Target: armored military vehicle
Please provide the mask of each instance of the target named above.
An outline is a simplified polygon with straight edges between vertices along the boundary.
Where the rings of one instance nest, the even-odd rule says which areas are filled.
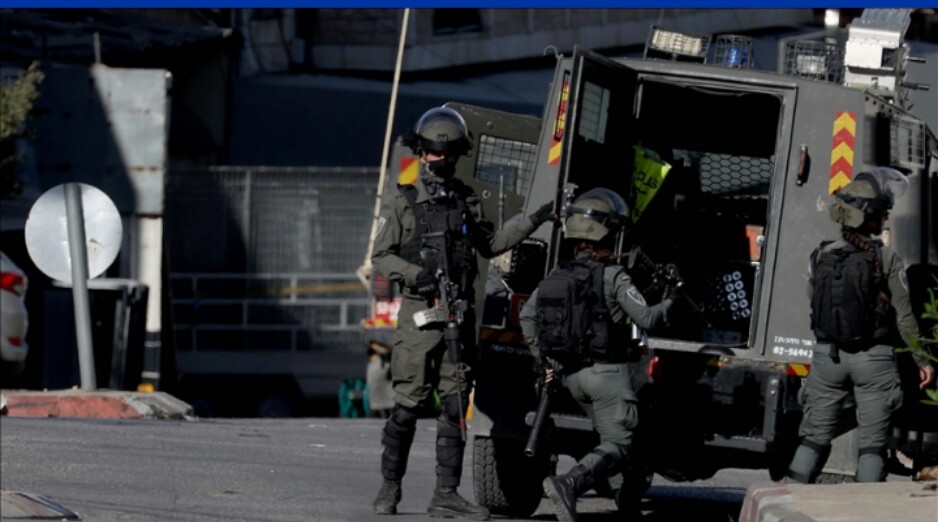
[[[814,337],[809,327],[806,283],[809,252],[823,239],[836,237],[839,231],[827,215],[832,193],[848,183],[853,175],[875,165],[891,166],[908,176],[910,191],[896,203],[883,238],[906,259],[909,285],[917,315],[938,269],[938,192],[938,142],[934,131],[905,107],[908,90],[925,86],[905,83],[905,65],[913,60],[902,40],[910,13],[901,9],[867,9],[841,39],[789,42],[780,73],[749,69],[752,47],[745,37],[679,34],[653,26],[643,58],[610,58],[580,47],[569,56],[559,56],[543,115],[530,179],[523,179],[530,211],[549,199],[560,209],[569,198],[597,186],[614,189],[633,206],[632,241],[657,263],[677,265],[690,300],[678,309],[670,327],[640,334],[641,357],[631,366],[642,409],[635,465],[622,477],[596,487],[603,495],[622,490],[618,502],[639,500],[655,474],[676,481],[707,479],[723,468],[767,469],[773,479],[781,479],[795,447],[801,412],[796,396],[810,367]],[[541,482],[561,454],[579,458],[598,442],[590,423],[569,397],[555,396],[549,428],[531,458],[523,453],[537,399],[535,365],[516,320],[526,297],[563,255],[559,250],[562,228],[541,227],[491,278],[479,329],[480,357],[470,425],[473,438],[473,478],[476,501],[497,513],[529,515],[542,499]],[[649,299],[660,298],[660,286],[651,271],[644,279],[639,270],[633,276]],[[921,425],[899,435],[906,447],[913,438],[923,447]],[[485,125],[471,128],[477,140],[487,140]],[[490,174],[463,172],[465,178],[479,180]],[[480,165],[481,155],[466,160]]]

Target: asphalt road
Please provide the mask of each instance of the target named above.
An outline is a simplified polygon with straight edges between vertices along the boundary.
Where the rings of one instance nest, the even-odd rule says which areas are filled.
[[[87,521],[332,521],[345,522],[429,519],[425,511],[435,483],[434,463],[435,420],[420,420],[403,488],[404,494],[397,517],[375,516],[370,505],[379,487],[380,436],[382,419],[216,419],[192,421],[151,420],[137,421],[83,419],[2,417],[0,421],[0,488],[42,495],[67,507]],[[657,476],[645,502],[645,522],[664,522],[692,520],[699,522],[735,522],[749,483],[769,480],[765,471],[723,470],[709,481],[686,484],[671,483]],[[619,520],[612,500],[588,494],[579,504],[583,522]],[[472,500],[471,451],[467,451],[460,494]],[[537,520],[556,520],[546,498],[533,517]],[[557,467],[562,471],[574,462],[564,456]]]

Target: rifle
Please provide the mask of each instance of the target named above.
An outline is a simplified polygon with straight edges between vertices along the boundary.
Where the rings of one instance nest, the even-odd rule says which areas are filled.
[[[663,265],[652,260],[638,245],[634,245],[627,254],[619,255],[619,259],[627,256],[626,268],[630,274],[641,272],[652,280],[650,287],[660,285],[672,288],[679,288],[685,283],[677,273],[676,268],[670,265]],[[711,326],[705,315],[703,308],[699,306],[682,291],[680,295],[696,314],[703,318],[707,323],[707,327]]]
[[[466,441],[465,405],[463,405],[462,384],[466,368],[461,357],[461,339],[460,332],[469,303],[459,297],[459,285],[451,278],[448,255],[450,249],[446,232],[441,231],[423,234],[424,249],[421,253],[422,257],[436,256],[438,261],[436,275],[439,285],[439,305],[430,309],[417,312],[413,316],[417,327],[436,322],[444,322],[443,338],[450,358],[456,368],[457,399],[460,417],[459,425],[461,440]]]
[[[618,257],[627,257],[626,268],[632,273],[639,272],[651,278],[653,284],[661,284],[674,287],[683,284],[683,280],[679,277],[673,267],[660,264],[651,259],[638,245],[634,245],[627,254]]]
[[[547,369],[544,364],[540,365],[542,369],[541,376],[541,387],[539,395],[538,405],[532,422],[532,426],[524,450],[524,455],[528,457],[534,457],[537,451],[537,447],[542,435],[550,415],[550,407],[551,395],[553,394],[555,383],[558,378],[556,374],[556,368],[552,361],[546,359],[555,373],[553,381],[547,383],[543,372]]]

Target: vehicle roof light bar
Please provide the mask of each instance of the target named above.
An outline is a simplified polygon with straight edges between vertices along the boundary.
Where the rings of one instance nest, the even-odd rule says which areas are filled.
[[[665,58],[675,61],[688,61],[705,62],[711,38],[709,35],[696,35],[667,30],[656,26],[652,26],[646,43],[644,58]]]

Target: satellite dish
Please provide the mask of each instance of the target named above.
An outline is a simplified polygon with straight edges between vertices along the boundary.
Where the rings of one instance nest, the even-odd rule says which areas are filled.
[[[64,183],[47,190],[32,206],[25,225],[25,241],[30,258],[41,271],[52,279],[72,284],[72,273]],[[102,274],[116,259],[122,240],[122,221],[116,206],[104,192],[88,184],[79,183],[81,195],[88,262],[88,278],[94,278]]]

